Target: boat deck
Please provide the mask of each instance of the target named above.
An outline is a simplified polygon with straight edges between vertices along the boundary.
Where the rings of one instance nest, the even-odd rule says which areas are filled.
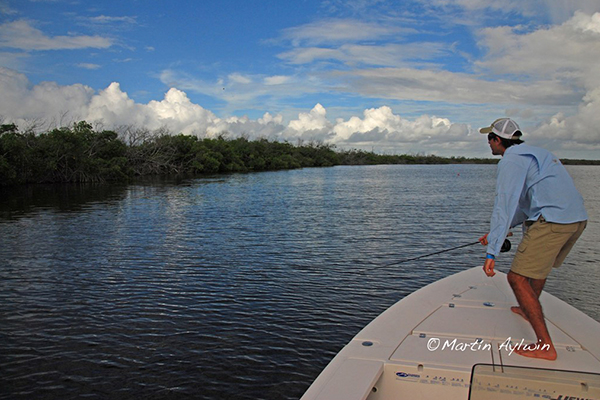
[[[536,338],[530,324],[523,318],[509,310],[517,302],[502,272],[489,279],[478,266],[435,282],[417,291],[395,304],[366,326],[332,361],[303,396],[303,400],[314,399],[341,400],[364,399],[468,399],[473,367],[479,364],[501,368],[507,366],[570,371],[600,373],[600,324],[575,308],[545,292],[540,297],[550,333],[558,353],[557,361],[533,359],[521,356],[511,351],[515,346],[535,343]],[[522,392],[523,383],[519,386],[514,378],[508,383],[498,384],[494,390],[507,396]],[[595,382],[581,390],[595,390]],[[508,389],[501,385],[511,385],[515,387]],[[535,395],[530,387],[528,394]]]

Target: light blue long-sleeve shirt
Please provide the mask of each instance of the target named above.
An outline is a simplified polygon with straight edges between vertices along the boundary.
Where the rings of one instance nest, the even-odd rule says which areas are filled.
[[[495,256],[499,254],[503,242],[510,228],[514,227],[526,221],[537,221],[541,215],[546,221],[563,224],[573,223],[587,220],[588,216],[584,207],[583,199],[574,184],[572,179],[558,158],[545,149],[535,147],[524,144],[511,146],[507,149],[498,165],[496,194],[488,242],[487,252]]]

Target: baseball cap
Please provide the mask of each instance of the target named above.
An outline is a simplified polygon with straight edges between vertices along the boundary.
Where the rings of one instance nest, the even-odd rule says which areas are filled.
[[[502,138],[512,140],[521,139],[522,133],[517,123],[509,118],[501,118],[494,121],[489,127],[485,127],[480,129],[480,133],[485,134],[493,133]]]

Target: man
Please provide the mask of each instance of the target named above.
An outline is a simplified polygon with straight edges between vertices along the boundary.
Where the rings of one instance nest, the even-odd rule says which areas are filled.
[[[511,310],[529,321],[535,332],[538,342],[535,346],[528,346],[514,351],[524,356],[553,360],[557,359],[557,353],[548,332],[539,298],[547,278],[552,269],[559,267],[585,228],[587,217],[582,198],[568,173],[556,156],[546,150],[524,144],[519,126],[512,119],[502,118],[495,121],[488,127],[480,129],[481,133],[488,135],[488,141],[493,154],[503,156],[498,165],[495,202],[488,234],[480,238],[480,242],[488,248],[483,272],[490,277],[494,275],[495,259],[510,228],[524,223],[524,233],[507,277],[519,305]]]

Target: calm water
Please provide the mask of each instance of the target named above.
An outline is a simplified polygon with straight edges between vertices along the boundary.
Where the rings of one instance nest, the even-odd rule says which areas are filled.
[[[127,399],[298,399],[330,359],[372,318],[417,288],[465,268],[481,264],[484,248],[478,245],[405,264],[385,266],[393,262],[472,242],[487,231],[493,200],[495,166],[403,166],[343,167],[232,175],[175,182],[157,182],[124,186],[36,187],[0,192],[0,399],[64,399],[77,397]],[[568,167],[585,199],[591,223],[564,267],[552,274],[546,289],[600,321],[600,302],[596,294],[600,278],[600,190],[600,167]],[[506,271],[513,254],[499,258],[500,269]]]

